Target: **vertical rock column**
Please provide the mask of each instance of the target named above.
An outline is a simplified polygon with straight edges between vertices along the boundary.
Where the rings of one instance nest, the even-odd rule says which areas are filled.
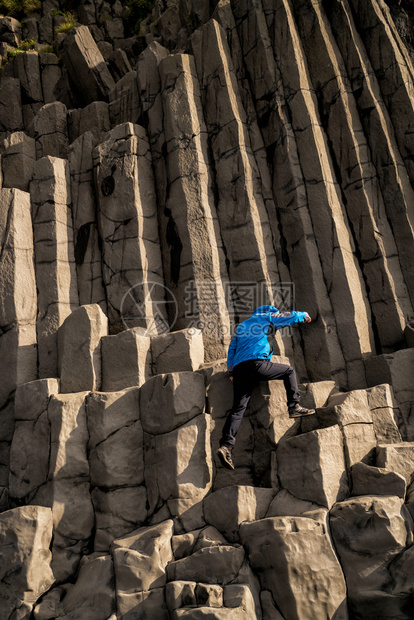
[[[346,365],[339,342],[336,321],[323,272],[321,260],[309,211],[304,178],[300,163],[295,137],[286,105],[280,75],[277,71],[264,13],[258,3],[243,2],[232,5],[238,27],[243,57],[256,105],[259,126],[268,152],[274,154],[273,191],[280,220],[280,232],[277,220],[272,221],[273,234],[275,238],[282,232],[289,259],[290,274],[295,286],[295,301],[311,314],[313,321],[311,326],[302,333],[302,342],[309,373],[313,380],[323,379],[327,376],[335,377],[338,384],[345,386],[347,382]]]
[[[43,105],[44,101],[43,96],[41,75],[40,70],[39,55],[35,50],[29,51],[22,54],[17,54],[13,62],[14,76],[19,79],[21,87],[23,119],[26,130],[36,114]]]
[[[38,315],[37,322],[39,378],[58,377],[57,360],[57,330],[66,318],[78,305],[78,291],[74,256],[72,218],[70,207],[70,190],[69,167],[65,160],[52,157],[44,157],[36,162],[33,179],[30,185],[35,248],[36,281],[38,293]]]
[[[408,52],[400,38],[387,6],[383,0],[372,0],[368,2],[361,0],[350,0],[350,5],[353,10],[358,28],[365,45],[372,67],[377,77],[384,101],[391,117],[400,151],[412,182],[414,182],[414,165],[412,159],[414,144],[413,130],[414,126],[414,69]]]
[[[224,256],[213,195],[211,174],[208,163],[207,146],[207,132],[203,117],[199,87],[193,58],[182,53],[164,58],[159,65],[163,94],[164,123],[167,148],[168,196],[166,206],[170,214],[169,230],[170,236],[170,253],[164,258],[169,267],[166,271],[166,282],[177,297],[178,307],[177,329],[186,327],[189,320],[186,316],[186,301],[194,294],[196,302],[196,313],[204,333],[204,344],[207,359],[223,356],[230,329],[229,318],[224,288],[224,283],[227,279]]]
[[[128,327],[140,326],[155,334],[168,330],[165,309],[165,291],[159,242],[154,185],[149,144],[143,128],[126,122],[109,132],[107,140],[97,147],[93,153],[98,204],[98,227],[102,239],[103,275],[108,305],[108,317],[112,333]]]
[[[30,212],[30,195],[17,189],[0,189],[0,358],[2,362],[2,378],[0,386],[0,497],[4,487],[8,486],[10,444],[14,428],[13,403],[8,402],[17,386],[37,378],[36,325],[36,287],[33,256],[33,236]]]
[[[303,0],[293,5],[314,88],[318,94],[320,107],[323,111],[323,121],[332,146],[332,154],[340,170],[342,191],[346,200],[346,208],[361,258],[364,275],[366,279],[370,303],[383,350],[392,350],[404,341],[405,316],[413,312],[399,263],[394,237],[387,219],[376,171],[373,165],[344,64],[326,16],[320,4],[316,5],[309,0]],[[290,7],[288,2],[280,2],[281,8],[275,21],[276,30],[275,37],[284,40]]]
[[[350,387],[363,387],[365,383],[362,358],[372,353],[374,349],[373,335],[370,323],[370,314],[364,282],[354,252],[354,244],[332,165],[325,134],[320,121],[317,102],[309,76],[301,43],[289,5],[287,1],[280,5],[283,9],[275,22],[283,24],[282,18],[285,14],[285,30],[280,30],[274,44],[275,58],[287,97],[286,101],[292,120],[292,126],[298,151],[299,163],[305,184],[304,190],[326,282],[334,310],[340,344],[347,364],[348,379]]]
[[[412,303],[414,304],[414,193],[397,141],[395,129],[386,106],[375,74],[367,54],[364,44],[358,31],[348,1],[333,3],[329,14],[331,26],[351,80],[351,86],[356,100],[374,164],[377,171],[388,219],[392,229],[398,250],[399,260]]]
[[[264,302],[273,303],[272,286],[280,280],[275,259],[270,228],[261,192],[259,173],[254,159],[246,126],[246,117],[238,91],[238,86],[224,32],[216,20],[212,20],[195,32],[190,39],[200,83],[205,119],[215,165],[218,200],[217,211],[229,266],[229,276],[232,282],[247,282],[264,284],[266,292]]]
[[[80,305],[98,303],[105,313],[106,310],[106,302],[102,276],[102,261],[96,217],[96,209],[94,188],[92,151],[96,143],[95,139],[92,133],[88,131],[73,142],[69,149],[68,159],[70,168],[74,242],[74,253],[77,273]]]

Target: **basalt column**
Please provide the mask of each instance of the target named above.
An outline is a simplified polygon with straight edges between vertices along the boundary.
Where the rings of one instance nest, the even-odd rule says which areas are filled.
[[[165,291],[158,232],[154,184],[148,140],[142,127],[129,123],[118,126],[108,133],[107,139],[95,149],[93,153],[98,204],[98,227],[102,242],[103,276],[108,306],[108,315],[111,333],[115,333],[129,327],[140,326],[155,334],[168,330],[165,309]]]
[[[161,61],[159,67],[163,92],[164,125],[167,150],[168,195],[166,205],[170,215],[169,229],[170,255],[164,258],[166,282],[176,296],[178,303],[178,316],[175,329],[185,328],[195,317],[204,329],[204,343],[207,360],[224,355],[230,332],[229,316],[225,288],[227,281],[224,255],[212,187],[212,177],[208,161],[207,132],[203,116],[199,85],[193,58],[189,55],[177,54],[169,56]],[[195,301],[194,305],[186,303],[191,299]]]

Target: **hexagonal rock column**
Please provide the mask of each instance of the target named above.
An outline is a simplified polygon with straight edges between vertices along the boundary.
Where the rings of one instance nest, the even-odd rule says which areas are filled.
[[[209,491],[212,483],[212,467],[210,437],[210,417],[204,413],[195,417],[175,430],[147,438],[144,446],[145,472],[145,482],[148,493],[149,510],[150,514],[166,505],[171,515],[178,518],[179,522],[186,523],[186,519],[195,519],[192,530],[204,524],[200,502]]]
[[[304,175],[301,165],[291,119],[284,104],[285,99],[280,72],[275,63],[270,36],[266,24],[266,16],[274,10],[274,4],[266,7],[266,15],[259,3],[238,2],[233,9],[239,31],[241,47],[239,64],[246,68],[246,73],[255,101],[258,120],[265,146],[274,152],[273,193],[278,209],[271,219],[274,239],[280,236],[280,225],[290,258],[290,276],[295,283],[296,301],[302,303],[316,320],[309,330],[303,330],[303,345],[311,380],[320,380],[332,375],[342,387],[347,385],[344,355],[338,337],[335,314],[323,273],[323,267],[308,206]]]
[[[370,409],[373,422],[375,435],[378,443],[400,443],[402,440],[400,432],[397,425],[399,418],[399,411],[396,400],[393,394],[393,390],[389,384],[381,384],[366,390],[368,401],[368,405]]]
[[[91,482],[93,486],[92,499],[95,509],[95,523],[96,531],[94,545],[96,551],[108,550],[113,539],[122,536],[143,523],[147,516],[147,494],[144,485],[143,435],[138,404],[139,390],[133,388],[119,392],[90,394],[87,400],[87,419],[90,436],[88,445]]]
[[[346,585],[343,573],[325,525],[312,519],[300,517],[273,517],[240,525],[240,533],[243,544],[247,549],[250,564],[258,574],[263,590],[269,590],[285,618],[295,618],[302,620],[309,618],[309,607],[311,603],[312,615],[316,618],[347,619]]]
[[[114,86],[114,81],[105,62],[103,57],[96,44],[87,26],[81,26],[72,30],[65,38],[60,51],[63,62],[67,69],[73,81],[86,103],[90,103],[96,100],[103,100],[107,99],[109,92]]]
[[[377,496],[363,496],[346,500],[335,505],[331,511],[330,523],[333,540],[347,580],[348,596],[350,611],[353,615],[361,617],[392,617],[408,619],[409,615],[403,614],[407,604],[403,597],[393,596],[390,590],[390,578],[388,567],[391,561],[401,553],[410,541],[408,533],[412,528],[411,517],[403,504],[404,500],[394,496],[381,497]]]
[[[37,113],[28,129],[28,133],[36,140],[36,155],[37,159],[47,156],[59,157],[64,159],[67,157],[68,141],[67,118],[67,107],[61,102],[53,102],[43,106]]]
[[[28,191],[30,181],[33,174],[33,170],[36,159],[35,141],[23,132],[14,132],[4,139],[0,145],[1,155],[1,166],[3,177],[2,187],[16,188],[24,191]]]
[[[6,620],[12,617],[30,617],[34,603],[51,587],[55,580],[51,567],[51,558],[50,547],[52,536],[52,513],[50,508],[35,506],[24,506],[0,513],[0,555],[1,559],[0,568],[0,599],[1,603],[0,614],[1,620]]]
[[[38,293],[38,316],[37,320],[38,348],[39,378],[57,377],[57,330],[66,318],[78,305],[78,291],[74,255],[72,217],[70,207],[71,199],[68,163],[64,160],[52,157],[44,157],[36,162],[33,177],[30,186],[35,247],[36,282]]]
[[[180,372],[160,375],[149,379],[141,388],[139,393],[141,421],[145,432],[154,435],[163,435],[181,426],[204,412],[205,400],[205,385],[204,378],[201,374],[189,372]]]
[[[7,131],[16,132],[24,129],[24,125],[23,118],[21,100],[21,89],[19,79],[9,77],[11,78],[3,78],[0,87],[0,131]]]
[[[164,587],[166,583],[166,567],[173,558],[171,544],[171,540],[173,532],[173,520],[168,520],[156,525],[139,529],[122,538],[116,540],[112,543],[111,550],[114,560],[116,583],[117,607],[118,614],[122,617],[127,617],[129,612],[145,617],[156,617],[162,620],[169,617],[164,600]],[[152,606],[152,615],[146,606]],[[147,600],[154,597],[152,602]]]
[[[291,438],[279,444],[276,451],[277,463],[277,474],[282,486],[299,499],[308,500],[330,509],[335,502],[343,500],[348,495],[348,487],[343,448],[343,437],[339,426],[333,426],[324,429],[320,429]]]
[[[153,374],[159,374],[184,371],[196,371],[204,361],[204,350],[202,332],[194,327],[161,335],[151,339],[151,345],[152,367]]]
[[[207,522],[215,526],[231,542],[237,542],[240,540],[239,535],[239,528],[241,523],[245,521],[253,521],[264,517],[268,509],[274,493],[273,489],[258,488],[247,486],[234,486],[222,488],[208,495],[203,501],[205,518]]]
[[[414,388],[412,379],[414,364],[414,348],[409,349],[403,349],[391,354],[380,355],[366,359],[365,364],[368,385],[373,386],[383,383],[391,384],[394,395],[399,407],[403,421],[403,427],[401,430],[404,439],[410,441],[414,440],[414,421],[413,416],[414,404]]]
[[[347,78],[345,65],[335,41],[324,8],[308,0],[301,0],[294,3],[294,11],[313,86],[318,94],[319,104],[326,112],[324,123],[336,162],[340,170],[341,185],[346,201],[346,211],[352,225],[357,245],[359,249],[371,307],[383,352],[394,350],[402,345],[406,316],[412,314],[412,307],[402,273],[392,230],[388,221],[381,193],[376,169],[367,154],[369,150],[364,133],[356,101],[353,95],[350,82]],[[283,11],[279,11],[275,23],[275,38],[286,32],[282,17]],[[287,0],[283,4],[287,15],[290,11]]]
[[[395,472],[403,476],[406,481],[408,487],[414,479],[414,442],[402,442],[388,445],[380,444],[377,448],[376,462],[378,467],[382,467]]]
[[[211,144],[216,171],[216,179],[218,196],[217,211],[229,266],[229,276],[234,285],[234,293],[240,305],[238,283],[262,284],[261,288],[252,289],[260,294],[261,303],[274,303],[272,285],[280,281],[269,222],[263,199],[259,173],[253,153],[247,128],[246,118],[224,30],[215,20],[211,20],[193,34],[190,41],[200,82],[204,113],[207,130],[212,137]],[[252,309],[261,304],[256,297],[252,301],[253,307],[245,309],[242,314],[250,315]]]
[[[58,369],[60,380],[60,390],[64,393],[87,391],[97,391],[101,390],[102,376],[101,349],[101,339],[108,334],[108,321],[100,306],[96,304],[81,306],[75,310],[68,316],[60,327],[58,333]]]
[[[347,393],[336,393],[331,396],[328,401],[328,407],[322,409],[317,412],[317,416],[323,426],[327,426],[338,423],[343,433],[346,465],[348,469],[357,462],[369,462],[373,455],[377,443],[371,414],[368,402],[366,390],[355,390]]]
[[[198,79],[193,57],[183,54],[175,54],[162,59],[159,65],[162,89],[165,135],[167,150],[168,199],[166,205],[169,221],[167,225],[167,241],[170,250],[164,253],[164,267],[166,282],[176,297],[178,305],[175,329],[187,328],[190,321],[199,322],[204,336],[206,359],[217,359],[223,355],[230,336],[230,326],[228,310],[229,303],[223,286],[227,279],[225,260],[214,201],[211,172],[208,161],[207,131],[203,117]]]
[[[127,123],[118,126],[109,133],[107,139],[94,150],[93,154],[98,202],[98,228],[102,239],[103,275],[108,303],[108,317],[112,332],[120,331],[126,327],[142,326],[154,335],[168,330],[165,308],[165,291],[159,242],[154,184],[148,140],[143,127]]]
[[[94,620],[102,620],[115,619],[116,603],[115,598],[113,561],[111,556],[98,553],[92,553],[83,557],[80,563],[76,581],[69,589],[52,588],[35,607],[34,611],[37,618],[45,618],[53,612],[57,617],[74,615],[94,618]],[[62,597],[62,590],[67,593]]]
[[[137,327],[126,330],[118,334],[104,337],[101,342],[102,366],[102,391],[106,392],[122,390],[128,387],[139,386],[145,383],[151,376],[151,338],[145,335],[146,331],[142,328]]]
[[[413,240],[414,218],[414,193],[405,165],[413,169],[412,163],[404,148],[401,153],[399,143],[402,134],[403,140],[412,141],[412,136],[400,130],[412,113],[412,103],[409,103],[408,114],[401,114],[399,105],[397,115],[392,111],[392,121],[389,113],[391,109],[387,104],[388,96],[392,107],[396,100],[409,96],[410,88],[403,77],[404,85],[399,91],[399,86],[402,74],[408,75],[410,62],[399,65],[404,46],[397,42],[398,52],[395,48],[389,57],[389,43],[393,47],[399,37],[394,38],[395,33],[389,32],[395,28],[388,19],[389,30],[381,17],[375,16],[379,5],[371,2],[366,4],[358,2],[362,17],[360,23],[350,6],[350,2],[344,1],[339,3],[333,3],[330,9],[329,20],[346,66],[348,75],[352,75],[351,85],[358,102],[359,114],[370,149],[370,154],[377,171],[388,219],[391,226],[399,253],[398,258],[412,302],[414,299],[414,247]],[[383,98],[378,80],[382,81],[386,75],[392,87]],[[366,47],[363,40],[366,36],[379,39]],[[365,30],[367,25],[376,21],[378,25],[372,29],[375,33]],[[379,68],[380,63],[381,68],[377,78],[374,68]],[[384,41],[389,34],[390,38],[385,42],[386,53],[384,48]],[[396,126],[400,137],[396,139]],[[388,60],[383,59],[385,51]],[[400,60],[395,64],[397,56]]]
[[[74,576],[81,558],[87,549],[94,525],[94,514],[90,494],[90,480],[87,453],[88,432],[86,423],[85,392],[52,396],[48,408],[51,436],[49,471],[49,483],[44,487],[43,492],[37,494],[36,501],[51,507],[53,513],[54,535],[52,551],[52,566],[56,579],[63,582]]]
[[[37,378],[36,361],[36,337],[35,328],[37,307],[36,300],[36,285],[33,258],[33,235],[30,212],[29,194],[16,189],[0,189],[0,236],[1,240],[0,269],[0,325],[1,329],[0,352],[4,370],[0,390],[0,406],[2,406],[9,394],[18,385]]]
[[[25,129],[27,129],[38,111],[44,104],[40,69],[39,56],[38,51],[30,50],[17,55],[13,62],[14,76],[19,79],[21,87],[22,99],[22,109]]]
[[[47,482],[49,473],[50,427],[47,410],[51,396],[59,392],[59,384],[57,379],[42,379],[37,381],[33,381],[20,386],[16,390],[14,407],[15,427],[10,454],[10,465],[9,488],[10,497],[17,503],[23,502],[36,504],[36,494]]]
[[[102,276],[102,257],[99,245],[99,237],[96,218],[96,205],[94,189],[92,151],[96,144],[96,140],[90,130],[86,132],[71,144],[68,150],[68,158],[70,171],[74,241],[74,250],[79,292],[79,301],[81,305],[85,304],[98,303],[102,308],[106,313],[106,302]]]

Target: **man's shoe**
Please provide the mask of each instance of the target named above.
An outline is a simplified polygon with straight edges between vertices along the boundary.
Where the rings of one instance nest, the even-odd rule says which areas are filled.
[[[301,406],[297,403],[293,406],[290,406],[288,409],[290,418],[295,418],[302,417],[310,415],[315,414],[315,410],[306,408]]]
[[[234,465],[232,459],[231,448],[228,447],[224,445],[217,450],[217,455],[221,463],[224,467],[229,469],[234,470]]]

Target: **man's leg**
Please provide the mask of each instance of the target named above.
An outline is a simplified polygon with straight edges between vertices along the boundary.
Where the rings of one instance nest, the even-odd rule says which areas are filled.
[[[265,361],[259,362],[259,366],[257,370],[257,373],[260,378],[259,380],[283,380],[287,398],[287,403],[288,407],[292,406],[299,402],[300,396],[295,371],[292,366]]]
[[[288,411],[291,418],[301,417],[314,414],[315,410],[302,407],[299,403],[300,395],[295,372],[292,366],[262,361],[258,370],[258,374],[261,378],[261,380],[283,380],[285,389],[286,390]]]
[[[234,446],[236,435],[247,407],[250,400],[253,389],[260,379],[257,374],[257,360],[249,360],[236,366],[233,371],[233,405],[228,415],[223,428],[220,444],[230,447]]]

